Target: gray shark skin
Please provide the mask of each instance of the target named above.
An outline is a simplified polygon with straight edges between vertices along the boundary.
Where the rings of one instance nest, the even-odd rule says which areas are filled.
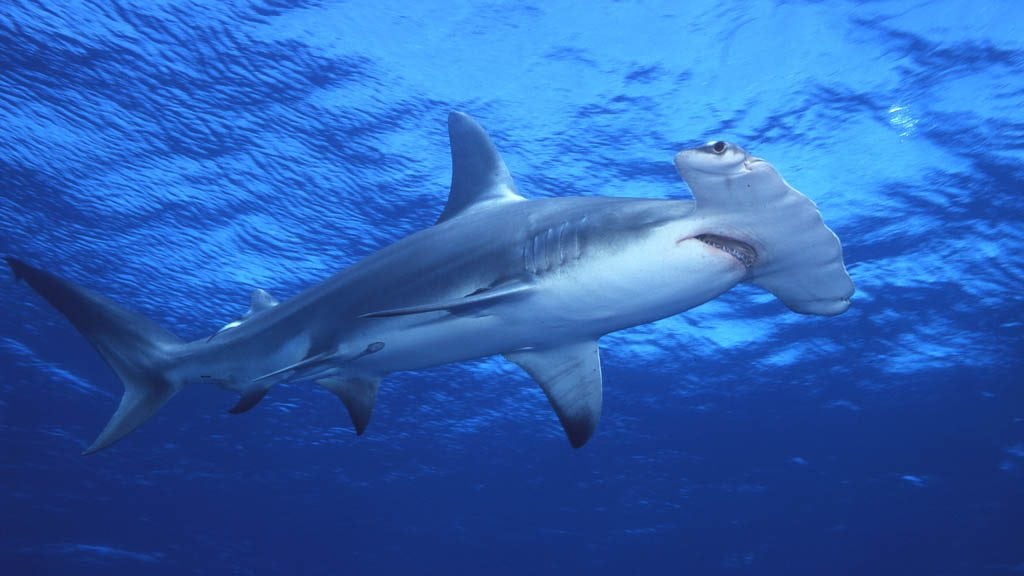
[[[233,413],[245,412],[257,404],[275,383],[311,379],[336,394],[346,406],[358,435],[366,429],[381,379],[388,374],[499,354],[520,366],[541,385],[574,447],[582,446],[592,436],[600,416],[602,392],[598,339],[604,334],[674,315],[709,301],[743,281],[761,285],[799,314],[835,315],[847,310],[854,288],[844,265],[839,240],[824,223],[815,205],[783,180],[771,165],[730,144],[718,142],[676,154],[675,165],[692,190],[695,201],[592,197],[571,197],[526,201],[517,191],[508,170],[485,131],[467,115],[453,112],[448,118],[454,168],[449,200],[437,223],[392,244],[283,303],[260,290],[253,294],[250,311],[209,337],[186,343],[148,320],[95,293],[8,256],[10,268],[71,321],[123,380],[125,392],[115,413],[86,454],[106,448],[139,426],[188,383],[210,382],[241,394]]]

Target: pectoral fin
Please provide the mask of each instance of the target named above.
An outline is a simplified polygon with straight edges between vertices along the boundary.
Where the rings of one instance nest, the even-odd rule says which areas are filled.
[[[495,305],[510,299],[528,294],[532,288],[530,284],[522,282],[516,282],[482,290],[458,299],[442,301],[419,305],[381,310],[362,314],[359,318],[372,318],[389,317],[440,311],[446,311],[454,314]]]
[[[596,340],[549,349],[523,351],[505,354],[506,358],[523,368],[543,389],[562,424],[572,446],[578,448],[584,445],[594,432],[600,417],[602,401],[602,381],[599,350]]]
[[[258,382],[273,378],[289,372],[294,372],[290,379],[313,379],[319,376],[336,370],[336,365],[353,362],[365,356],[376,353],[383,349],[385,345],[383,342],[373,342],[368,345],[360,352],[356,354],[347,354],[336,351],[319,353],[308,357],[296,363],[263,375],[253,381]]]
[[[277,370],[265,374],[255,379],[254,382],[257,382],[273,378],[289,372],[304,372],[308,371],[312,368],[320,365],[327,361],[331,360],[334,355],[333,353],[319,353],[293,364]]]
[[[380,378],[358,376],[345,378],[336,377],[319,379],[317,383],[330,391],[340,398],[346,407],[354,426],[357,435],[362,435],[367,427],[371,415],[379,385]]]

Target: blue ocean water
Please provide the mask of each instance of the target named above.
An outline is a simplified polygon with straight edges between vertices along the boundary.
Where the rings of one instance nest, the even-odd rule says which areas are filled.
[[[1024,296],[1024,19],[1015,0],[911,2],[716,1],[670,2],[455,2],[6,0],[0,8],[0,249],[103,292],[189,339],[204,337],[243,312],[255,287],[285,298],[436,219],[447,194],[450,164],[445,121],[449,110],[465,110],[487,127],[526,197],[582,195],[687,198],[670,160],[677,150],[715,139],[732,140],[773,163],[792,184],[814,199],[841,240],[858,290],[848,313],[834,318],[800,317],[754,287],[743,286],[691,312],[602,338],[605,398],[600,428],[587,447],[572,451],[542,392],[517,367],[496,358],[387,378],[367,434],[357,438],[339,401],[310,384],[277,386],[254,411],[232,417],[235,395],[211,387],[191,386],[127,439],[92,457],[79,456],[104,425],[122,392],[116,377],[69,324],[21,282],[0,281],[0,570],[5,574],[556,574],[1010,574],[1024,571]]]

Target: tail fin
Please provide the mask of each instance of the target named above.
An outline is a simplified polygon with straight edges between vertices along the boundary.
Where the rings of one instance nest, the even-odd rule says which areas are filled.
[[[6,257],[7,262],[18,279],[22,279],[68,319],[83,336],[92,344],[123,382],[124,392],[119,406],[102,432],[84,454],[91,454],[107,447],[131,432],[150,417],[172,397],[184,385],[169,376],[176,350],[185,342],[139,314],[127,310],[106,298],[11,257]]]

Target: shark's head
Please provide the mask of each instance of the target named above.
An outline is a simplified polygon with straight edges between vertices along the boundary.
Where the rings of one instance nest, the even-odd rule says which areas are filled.
[[[761,161],[751,156],[741,146],[723,141],[712,141],[703,146],[678,153],[674,161],[680,174],[694,189],[695,197],[704,194],[697,192],[692,183],[697,182],[717,182],[726,184],[739,177],[749,170],[752,163]],[[697,230],[689,237],[697,240],[736,259],[748,270],[754,267],[758,261],[757,249],[751,242],[754,238],[726,226],[721,228],[715,227],[705,227]],[[713,205],[722,192],[718,192],[714,197],[697,198],[703,212]]]
[[[833,315],[847,310],[854,288],[843,263],[842,249],[837,237],[824,223],[816,206],[811,200],[790,186],[768,162],[753,156],[737,145],[721,141],[715,141],[699,147],[679,152],[674,158],[677,171],[690,187],[696,203],[694,215],[699,223],[693,237],[740,260],[748,269],[748,280],[772,292],[794,311],[812,314]]]
[[[725,177],[740,173],[748,162],[760,160],[751,156],[742,148],[738,145],[722,141],[714,141],[700,147],[683,151],[677,154],[675,160],[677,169],[684,179],[688,179],[685,173],[703,173]]]

